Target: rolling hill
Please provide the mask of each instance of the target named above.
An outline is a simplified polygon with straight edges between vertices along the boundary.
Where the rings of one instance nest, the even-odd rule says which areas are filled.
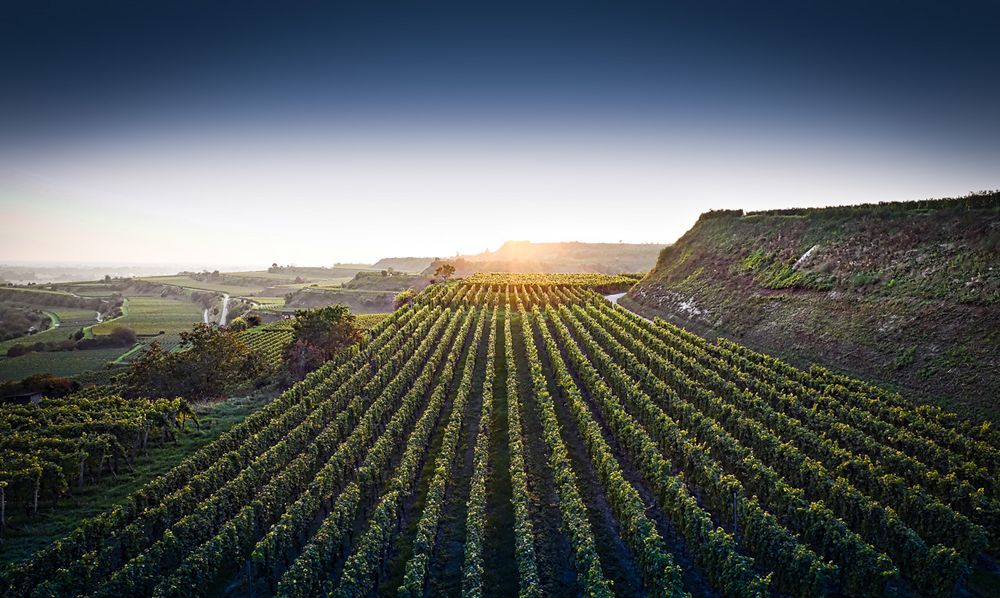
[[[423,271],[430,276],[441,263],[447,262],[455,266],[457,276],[465,276],[479,272],[548,273],[592,273],[615,274],[631,272],[645,272],[654,265],[657,255],[665,246],[654,244],[604,243],[565,242],[555,243],[533,243],[529,241],[507,241],[498,250],[444,259],[436,259]]]
[[[815,362],[890,385],[976,417],[1000,421],[997,391],[1000,387],[1000,194],[992,191],[963,198],[844,207],[759,212],[723,211],[705,213],[679,241],[662,251],[653,270],[621,302],[649,316],[659,316],[709,337],[724,336],[799,364]]]

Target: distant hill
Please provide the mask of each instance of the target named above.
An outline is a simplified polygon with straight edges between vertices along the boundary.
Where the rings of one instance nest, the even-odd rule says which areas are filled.
[[[430,278],[422,275],[399,273],[384,276],[378,270],[369,272],[360,272],[351,280],[343,284],[344,289],[375,291],[393,291],[397,292],[408,289],[420,291],[430,284]]]
[[[710,337],[722,335],[801,364],[812,361],[897,386],[926,399],[939,399],[968,414],[1000,422],[1000,195],[996,191],[963,198],[860,206],[746,213],[739,211],[707,212],[679,241],[662,252],[653,270],[621,302],[648,315],[658,315]]]
[[[599,243],[565,242],[555,243],[534,243],[527,241],[507,241],[496,251],[436,260],[424,272],[429,275],[441,262],[448,262],[456,267],[456,275],[465,276],[476,272],[561,273],[572,273],[576,272],[613,274],[631,272],[646,272],[652,267],[664,245],[653,244]]]
[[[371,268],[379,270],[391,268],[398,271],[407,272],[420,272],[427,268],[437,258],[429,257],[392,257],[388,258],[383,258],[371,266]]]

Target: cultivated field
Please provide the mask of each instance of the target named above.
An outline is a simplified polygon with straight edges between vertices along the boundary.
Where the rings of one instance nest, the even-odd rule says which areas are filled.
[[[117,326],[123,326],[133,329],[138,335],[156,335],[162,331],[169,335],[188,330],[195,324],[203,321],[202,308],[194,302],[153,297],[129,297],[124,307],[125,316],[105,322],[94,327],[92,332],[96,335],[108,334]]]
[[[224,282],[200,281],[190,277],[177,275],[179,276],[163,276],[142,278],[143,281],[177,286],[190,289],[227,293],[233,296],[251,295],[260,291],[270,283],[264,279],[259,279],[259,284],[254,285],[248,284],[233,284]]]
[[[712,343],[665,323],[644,321],[585,288],[510,277],[482,283],[436,285],[371,329],[359,351],[347,351],[129,499],[4,575],[6,595],[183,596],[550,595],[771,596],[952,594],[982,553],[996,555],[1000,537],[1000,452],[994,432],[965,423],[934,408],[912,408],[903,399],[819,368],[804,372],[733,343]]]
[[[129,348],[116,348],[79,350],[71,351],[35,352],[16,357],[0,359],[0,381],[19,380],[38,373],[46,373],[58,376],[74,376],[81,373],[93,370],[99,370],[125,353]]]

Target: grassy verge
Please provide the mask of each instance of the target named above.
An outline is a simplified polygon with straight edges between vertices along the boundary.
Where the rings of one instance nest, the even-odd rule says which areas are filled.
[[[270,400],[270,395],[250,398],[234,398],[194,407],[201,426],[200,430],[189,424],[186,432],[178,435],[176,443],[169,443],[161,448],[152,448],[148,455],[139,459],[134,472],[124,471],[119,473],[118,480],[107,476],[102,483],[90,485],[74,496],[40,508],[38,517],[30,518],[19,512],[8,512],[9,524],[6,535],[0,543],[0,567],[26,558],[49,543],[68,534],[84,519],[96,516],[117,504],[150,480],[168,471],[183,459],[214,439]]]

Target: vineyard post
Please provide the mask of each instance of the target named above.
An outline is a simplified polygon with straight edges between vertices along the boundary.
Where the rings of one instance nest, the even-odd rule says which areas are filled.
[[[33,510],[32,512],[33,516],[37,516],[39,494],[40,492],[41,480],[43,472],[40,466],[37,471],[37,474],[35,482],[33,501]]]
[[[106,444],[102,446],[101,458],[100,458],[96,473],[97,481],[100,482],[103,477],[103,467],[106,456],[107,446]]]
[[[78,490],[82,491],[84,484],[85,466],[86,460],[88,455],[82,451],[80,454],[79,471]]]
[[[248,591],[247,596],[249,598],[254,598],[254,591],[252,578],[251,571],[251,562],[249,558],[245,562],[245,572]]]
[[[734,489],[733,494],[733,532],[734,538],[737,542],[739,541],[738,534],[738,500],[737,493]]]

